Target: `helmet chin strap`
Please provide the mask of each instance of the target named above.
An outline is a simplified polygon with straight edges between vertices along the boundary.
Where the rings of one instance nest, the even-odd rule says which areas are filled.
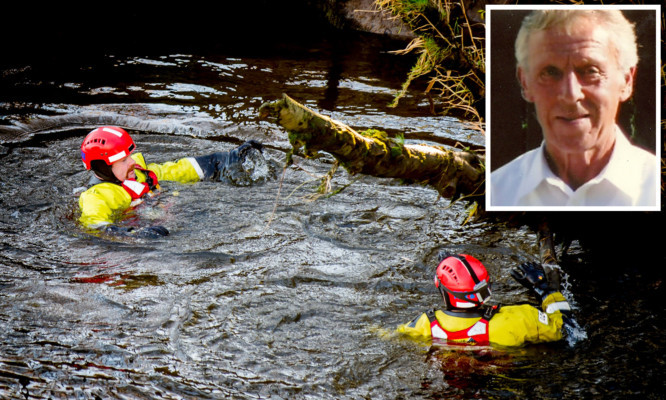
[[[444,285],[440,283],[438,289],[442,297],[442,299],[446,307],[446,310],[453,311],[465,312],[467,311],[472,312],[476,310],[481,304],[477,304],[477,306],[468,308],[463,308],[454,306],[450,301],[448,297],[448,293],[444,287]],[[472,301],[464,300],[472,303],[476,303]]]
[[[443,289],[443,284],[440,282],[439,286],[437,286],[438,289],[442,298],[447,306],[449,306],[446,293]]]

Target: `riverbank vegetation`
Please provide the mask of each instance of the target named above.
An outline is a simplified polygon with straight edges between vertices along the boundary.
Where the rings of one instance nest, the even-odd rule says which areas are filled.
[[[405,80],[401,91],[396,95],[392,105],[396,106],[415,80],[422,79],[427,81],[425,92],[433,113],[442,115],[453,114],[473,123],[477,129],[483,130],[484,112],[483,101],[485,94],[485,87],[484,83],[486,70],[484,8],[476,6],[472,1],[430,0],[376,0],[375,3],[380,9],[390,11],[396,18],[400,18],[417,36],[405,49],[396,51],[397,54],[418,53],[418,58]]]

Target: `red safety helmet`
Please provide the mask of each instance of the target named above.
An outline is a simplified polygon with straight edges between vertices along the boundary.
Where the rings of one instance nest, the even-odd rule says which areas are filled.
[[[115,162],[128,156],[134,150],[135,145],[129,134],[122,128],[111,126],[104,126],[95,129],[86,136],[81,145],[81,154],[83,162],[88,170],[91,170],[91,161],[100,160],[110,166]]]
[[[480,261],[473,257],[468,255],[461,254],[447,256],[441,261],[436,269],[434,280],[436,286],[440,291],[448,309],[468,309],[481,306],[491,295],[489,284],[489,277],[486,269]]]

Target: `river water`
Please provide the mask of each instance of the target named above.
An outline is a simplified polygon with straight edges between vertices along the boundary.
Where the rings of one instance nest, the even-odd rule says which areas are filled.
[[[602,264],[574,240],[561,264],[567,274],[567,294],[582,326],[578,336],[565,342],[512,349],[432,347],[394,335],[394,328],[440,302],[431,278],[440,250],[471,253],[483,261],[494,279],[494,299],[504,304],[533,301],[507,274],[510,266],[539,257],[534,233],[526,227],[479,219],[465,224],[466,205],[443,200],[430,188],[337,171],[332,181],[333,196],[317,196],[319,180],[331,167],[331,159],[307,160],[295,157],[295,165],[282,169],[289,146],[285,132],[273,122],[258,120],[258,106],[286,93],[318,111],[359,129],[372,128],[405,133],[408,139],[476,147],[484,144],[484,137],[452,118],[430,116],[427,102],[415,88],[396,110],[387,107],[411,64],[386,52],[404,45],[371,36],[313,37],[302,40],[286,39],[270,47],[192,50],[106,52],[56,61],[48,58],[6,64],[0,83],[0,129],[4,142],[0,151],[0,397],[6,399],[364,399],[662,398],[665,387],[663,255],[650,259],[653,268],[643,268],[632,261],[646,261],[641,249],[617,249],[613,265]],[[78,193],[89,181],[78,151],[83,136],[96,125],[108,123],[127,127],[147,160],[157,162],[230,149],[249,137],[264,142],[271,169],[265,180],[248,186],[216,182],[189,184],[165,183],[156,203],[140,207],[127,217],[131,224],[164,224],[172,234],[156,240],[110,238],[82,230],[76,223]]]

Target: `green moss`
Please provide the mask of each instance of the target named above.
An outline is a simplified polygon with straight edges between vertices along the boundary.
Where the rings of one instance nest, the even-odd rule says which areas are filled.
[[[361,135],[367,137],[378,139],[382,141],[384,141],[388,140],[388,134],[385,132],[380,130],[374,129],[370,129],[360,132]]]
[[[401,134],[395,137],[391,137],[385,132],[380,130],[372,129],[368,129],[368,130],[360,132],[362,136],[374,139],[375,142],[385,147],[392,157],[396,157],[402,155],[404,150],[404,135]]]

